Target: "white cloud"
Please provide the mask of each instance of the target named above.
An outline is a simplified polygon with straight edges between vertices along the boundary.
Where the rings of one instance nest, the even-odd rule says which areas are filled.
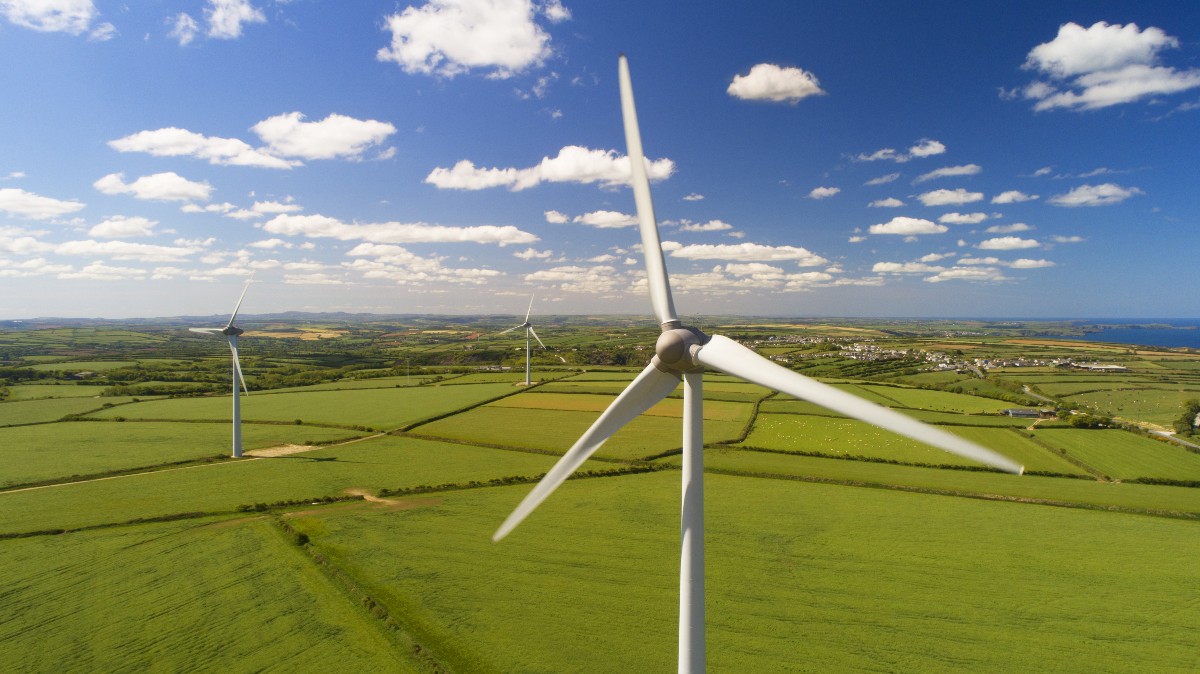
[[[235,165],[285,169],[300,165],[299,161],[287,160],[252,147],[243,141],[231,138],[209,137],[176,127],[168,127],[155,130],[145,130],[108,142],[109,147],[120,152],[142,152],[157,156],[189,156],[206,160],[215,165]]]
[[[1054,262],[1042,259],[1037,260],[1024,258],[1020,258],[1010,263],[1009,267],[1016,269],[1023,269],[1046,268],[1056,266]]]
[[[990,202],[994,204],[1005,204],[1025,202],[1038,199],[1039,195],[1030,195],[1017,190],[1009,190],[996,195]],[[1035,173],[1036,176],[1041,173]]]
[[[172,21],[172,27],[168,34],[171,37],[177,39],[180,46],[185,46],[193,41],[199,30],[198,24],[194,18],[186,13],[179,13]]]
[[[0,0],[0,11],[7,20],[16,25],[42,32],[63,32],[74,35],[79,35],[89,30],[91,21],[100,15],[91,0]]]
[[[409,7],[386,18],[386,28],[392,35],[390,46],[378,49],[377,60],[395,62],[406,72],[451,77],[477,69],[490,70],[488,78],[504,79],[534,66],[540,66],[551,53],[550,37],[534,20],[534,6],[530,0],[431,0],[421,7]],[[544,12],[551,21],[563,20],[565,9],[556,2],[546,6]]]
[[[304,122],[304,115],[298,111],[273,116],[256,124],[251,128],[270,148],[271,152],[277,155],[311,160],[340,158],[359,159],[367,149],[382,142],[397,130],[392,124],[373,120],[361,120],[335,113],[318,122]]]
[[[96,225],[89,230],[89,236],[101,238],[122,238],[152,236],[157,222],[140,216],[129,217],[123,216],[113,216]]]
[[[279,238],[272,238],[247,244],[249,247],[267,250],[278,248],[290,248],[292,245]]]
[[[1052,167],[1046,166],[1048,167],[1043,167],[1033,172],[1032,177],[1039,177],[1050,174],[1052,171]]]
[[[111,195],[122,194],[130,194],[136,198],[146,200],[177,201],[208,200],[213,188],[207,183],[195,182],[186,179],[173,172],[165,172],[147,176],[143,176],[130,183],[124,182],[122,173],[109,174],[96,181],[93,185],[100,192]]]
[[[615,228],[622,228],[637,225],[638,221],[636,216],[613,211],[601,210],[574,217],[573,222],[584,224],[602,229]]]
[[[951,212],[943,215],[939,217],[939,222],[947,224],[977,224],[987,219],[988,215],[984,213],[980,212],[966,214],[955,212]]]
[[[791,67],[782,67],[767,63],[754,65],[746,75],[737,74],[727,88],[728,95],[745,100],[760,100],[776,102],[785,102],[793,104],[809,96],[824,94],[815,75],[799,68]]]
[[[572,15],[569,9],[565,7],[561,4],[561,0],[544,0],[538,9],[545,17],[553,23],[557,23],[571,19]]]
[[[148,273],[145,269],[125,267],[116,267],[95,262],[77,271],[61,272],[55,276],[60,279],[71,280],[118,281],[131,279],[138,280],[145,278]]]
[[[817,187],[810,191],[807,197],[817,200],[828,198],[834,196],[840,192],[840,188],[834,187]]]
[[[364,278],[385,280],[405,285],[419,285],[452,283],[462,285],[483,285],[503,274],[495,270],[482,268],[458,268],[446,267],[443,263],[445,258],[437,256],[425,257],[415,254],[400,246],[362,243],[347,252],[348,256],[360,258],[348,263],[343,263],[343,268],[362,273]]]
[[[670,257],[698,260],[732,260],[744,262],[793,261],[800,266],[815,266],[828,264],[828,260],[801,247],[785,246],[769,246],[747,242],[738,244],[701,244],[664,246],[664,250],[670,250]]]
[[[902,216],[898,216],[886,223],[871,225],[868,230],[870,234],[883,234],[911,236],[916,235],[944,233],[949,228],[928,220]]]
[[[247,0],[208,0],[208,6],[204,12],[209,24],[208,36],[220,39],[234,39],[242,36],[243,24],[254,23],[264,23],[266,18],[262,11],[254,6]]]
[[[683,221],[679,228],[679,231],[688,232],[706,232],[725,231],[732,230],[733,226],[720,220],[715,219],[704,223],[696,223],[688,221]]]
[[[915,158],[922,158],[944,153],[946,149],[945,145],[937,140],[929,139],[921,139],[905,153],[900,153],[891,147],[878,150],[873,153],[856,155],[854,159],[858,161],[876,161],[885,160],[903,163]],[[879,178],[866,184],[879,184],[892,181]],[[894,174],[897,178],[900,174]]]
[[[54,253],[64,256],[101,257],[119,260],[161,261],[166,262],[178,261],[198,251],[195,247],[166,246],[116,241],[77,240],[54,245]]]
[[[869,207],[882,208],[893,208],[905,206],[904,202],[893,197],[873,201],[868,204]]]
[[[1058,109],[1092,110],[1178,92],[1200,87],[1200,68],[1181,71],[1159,64],[1161,50],[1179,47],[1179,41],[1155,26],[1140,30],[1135,23],[1111,25],[1101,21],[1086,29],[1075,23],[1062,24],[1054,40],[1037,45],[1029,53],[1023,68],[1038,71],[1051,81],[1036,81],[1025,87],[1023,94],[1026,99],[1035,100],[1034,110]]]
[[[216,204],[210,204],[203,206],[189,203],[181,206],[181,211],[187,213],[227,213],[237,209],[234,204],[227,202]]]
[[[362,240],[386,244],[468,242],[501,245],[533,243],[538,240],[536,236],[512,226],[495,226],[491,225],[464,227],[441,226],[422,223],[409,224],[394,222],[371,224],[348,224],[323,215],[298,215],[282,214],[263,224],[262,228],[269,233],[312,238],[332,238],[340,240]]]
[[[553,224],[563,224],[569,221],[569,217],[567,215],[555,210],[549,210],[544,213],[547,222]]]
[[[893,182],[899,178],[901,174],[899,173],[893,173],[875,178],[867,181],[864,185],[871,186],[881,185]]]
[[[944,267],[936,266],[918,262],[899,263],[891,262],[878,262],[873,265],[872,272],[877,273],[906,274],[907,273],[932,273],[944,271]]]
[[[628,283],[626,279],[618,274],[614,267],[606,265],[598,265],[593,267],[563,266],[538,271],[524,276],[524,281],[555,284],[556,288],[563,291],[596,294],[607,294],[616,291],[620,284]]]
[[[704,196],[698,193],[692,193],[687,195],[682,198],[685,201],[699,201],[704,199]]]
[[[525,260],[542,259],[549,259],[553,254],[552,250],[539,251],[531,247],[519,252],[513,253],[514,257]]]
[[[984,199],[984,194],[977,192],[969,192],[962,188],[958,188],[954,190],[940,189],[918,195],[917,198],[926,206],[960,205],[979,201]]]
[[[1001,271],[991,267],[965,268],[955,267],[923,279],[925,282],[936,283],[954,280],[963,280],[973,282],[999,282],[1011,280]]]
[[[985,240],[976,246],[980,250],[1013,250],[1035,248],[1042,246],[1038,241],[1030,239],[1025,239],[1013,236],[1004,236]]]
[[[1065,207],[1098,206],[1116,204],[1136,195],[1145,194],[1141,190],[1135,187],[1125,188],[1112,183],[1106,183],[1099,185],[1081,185],[1064,194],[1055,195],[1048,200],[1051,204]]]
[[[978,164],[968,164],[966,165],[943,167],[919,176],[914,180],[914,184],[943,177],[974,175],[978,174],[983,170]]]
[[[1070,243],[1080,243],[1085,241],[1084,237],[1076,236],[1064,236],[1056,235],[1051,237],[1051,241],[1055,243],[1067,244]]]
[[[70,200],[62,200],[41,196],[19,188],[1,188],[0,193],[0,211],[25,219],[44,220],[74,212],[82,209],[87,205],[81,202]]]
[[[859,243],[867,241],[867,236],[856,235],[849,237],[848,242],[851,243]]]
[[[527,169],[505,168],[478,168],[470,160],[462,160],[449,169],[437,167],[423,181],[442,189],[479,190],[496,187],[507,187],[512,191],[520,191],[545,182],[569,182],[587,184],[598,182],[607,188],[628,184],[631,176],[629,157],[619,155],[613,150],[598,150],[575,146],[565,146],[554,158],[544,157],[538,165]],[[651,181],[664,180],[674,173],[674,161],[665,158],[646,162],[647,173]]]
[[[1014,224],[1002,225],[996,225],[989,227],[985,230],[988,233],[1005,234],[1016,233],[1025,231],[1029,231],[1034,228],[1029,225],[1024,223],[1012,223]]]

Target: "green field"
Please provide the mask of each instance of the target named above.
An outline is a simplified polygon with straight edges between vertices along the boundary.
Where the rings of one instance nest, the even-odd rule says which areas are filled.
[[[133,398],[123,397],[113,397],[109,398],[61,398],[17,401],[0,403],[0,427],[12,425],[43,423],[59,420],[68,415],[85,413],[100,410],[106,406],[112,406],[130,402]]]
[[[45,398],[59,398],[98,397],[105,387],[88,385],[54,384],[24,384],[9,386],[9,401],[30,400]]]
[[[243,420],[290,421],[298,419],[309,422],[364,426],[382,429],[394,428],[513,393],[515,389],[510,384],[493,383],[485,384],[288,393],[263,393],[244,396],[241,402],[241,412]],[[230,418],[230,397],[209,397],[147,401],[105,410],[92,415],[98,418],[124,417],[130,419],[144,419],[217,420]]]
[[[0,487],[58,478],[63,478],[226,455],[231,453],[231,425],[227,422],[199,423],[131,422],[63,422],[43,425],[0,428],[0,464],[6,467],[0,477]],[[287,425],[243,424],[243,447],[247,451],[287,444],[302,444],[352,438],[362,434],[347,430]]]
[[[1200,455],[1167,443],[1116,430],[1047,429],[1036,431],[1035,436],[1047,444],[1064,450],[1071,455],[1111,477],[1121,479],[1145,477],[1196,481],[1200,480]]]
[[[0,605],[0,670],[11,672],[278,671],[417,671],[374,620],[348,601],[335,585],[311,564],[306,555],[264,518],[229,522],[207,521],[148,525],[4,542],[0,565],[5,587]]]

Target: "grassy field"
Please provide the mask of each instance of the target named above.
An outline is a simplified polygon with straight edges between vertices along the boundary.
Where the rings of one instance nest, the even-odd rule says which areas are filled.
[[[1045,443],[1064,450],[1071,455],[1111,477],[1121,479],[1144,477],[1200,481],[1200,455],[1167,443],[1117,430],[1048,429],[1036,431],[1035,436]]]
[[[390,429],[513,393],[515,388],[509,384],[492,383],[487,384],[287,393],[260,393],[242,397],[241,412],[243,420],[291,421],[297,419],[310,422],[358,425],[381,429]],[[226,420],[230,418],[230,397],[211,397],[147,401],[108,409],[92,415],[98,418],[124,417],[130,419]]]
[[[711,475],[707,478],[708,654],[712,671],[850,670],[959,671],[1117,671],[1134,662],[1149,672],[1195,668],[1200,638],[1192,627],[1200,618],[1193,589],[1198,578],[1195,566],[1178,562],[1200,554],[1196,522],[784,481]],[[436,505],[386,513],[311,514],[292,521],[364,583],[438,654],[462,671],[576,671],[587,663],[602,663],[604,671],[664,671],[676,660],[678,474],[658,474],[568,483],[506,541],[492,545],[488,535],[526,488],[499,488],[449,494]]]
[[[123,397],[112,397],[110,398],[63,398],[17,401],[0,403],[0,427],[14,425],[52,422],[72,414],[82,414],[102,409],[105,405],[112,406],[130,402],[133,398]]]
[[[4,542],[0,565],[5,587],[0,605],[0,670],[11,672],[284,671],[417,672],[373,619],[353,605],[277,528],[261,517],[253,520],[168,523]]]
[[[23,384],[8,387],[10,392],[8,401],[31,400],[45,398],[61,398],[98,397],[105,387],[88,385],[52,384]]]
[[[0,487],[45,480],[164,464],[229,454],[231,450],[231,428],[228,422],[198,423],[189,424],[157,422],[62,422],[53,424],[0,428],[0,464],[6,467],[0,475]],[[243,424],[243,447],[247,451],[287,444],[305,444],[358,437],[362,433],[338,429],[285,425]]]

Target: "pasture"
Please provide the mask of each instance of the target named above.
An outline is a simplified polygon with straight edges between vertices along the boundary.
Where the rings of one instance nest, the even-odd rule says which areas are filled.
[[[1143,478],[1161,478],[1189,481],[1200,481],[1200,454],[1193,453],[1174,445],[1116,430],[1045,429],[1034,433],[1038,439],[1067,453],[1111,477],[1120,479]]]

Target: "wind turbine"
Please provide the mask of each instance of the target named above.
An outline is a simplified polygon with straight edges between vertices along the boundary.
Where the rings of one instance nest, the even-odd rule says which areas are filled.
[[[704,616],[702,413],[702,377],[706,368],[735,375],[753,383],[813,402],[829,409],[1008,472],[1021,474],[1024,467],[986,448],[777,365],[731,339],[718,335],[708,336],[696,328],[684,326],[675,312],[652,203],[626,57],[619,58],[619,79],[623,120],[653,310],[662,330],[652,360],[514,510],[492,537],[496,542],[505,537],[619,429],[674,391],[682,379],[684,385],[679,637],[678,672],[703,672],[705,668]]]
[[[223,328],[188,328],[193,332],[211,334],[221,334],[225,336],[228,342],[232,357],[232,447],[232,457],[237,458],[242,457],[242,448],[240,420],[239,381],[242,389],[248,394],[248,390],[240,366],[237,348],[237,338],[245,332],[241,328],[235,327],[234,322],[251,281],[247,281],[246,285],[228,322]]]
[[[534,296],[531,294],[531,298],[525,319],[522,324],[509,328],[498,334],[504,334],[520,328],[525,328],[526,332],[526,354],[525,385],[526,387],[530,386],[530,369],[531,349],[530,334],[534,337],[545,351],[546,347],[537,335],[529,321]]]

